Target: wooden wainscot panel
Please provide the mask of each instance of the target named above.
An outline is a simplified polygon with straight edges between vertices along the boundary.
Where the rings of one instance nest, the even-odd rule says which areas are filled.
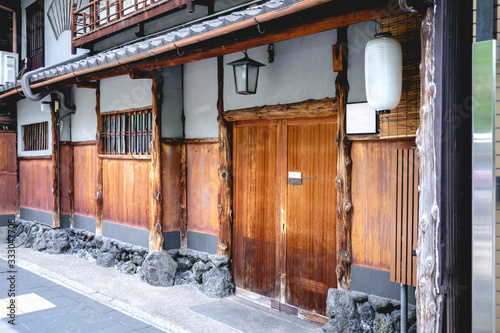
[[[415,145],[414,140],[385,140],[383,141],[354,141],[352,145],[352,186],[353,218],[352,237],[353,261],[354,265],[386,271],[390,271],[391,253],[390,241],[391,237],[391,222],[394,218],[396,208],[394,183],[391,175],[392,167],[392,149],[409,149]]]
[[[181,211],[181,163],[180,159],[181,153],[181,143],[162,143],[162,169],[163,199],[168,198],[168,200],[163,200],[163,222],[162,231],[165,232],[180,231]],[[168,191],[168,195],[164,194]]]
[[[150,203],[150,187],[149,176],[151,164],[149,160],[111,159],[103,158],[103,220],[117,223],[141,229],[150,230],[149,223]]]
[[[38,158],[19,159],[19,171],[20,175],[19,179],[20,185],[20,206],[24,207],[53,213],[52,212],[52,163],[50,157]]]
[[[61,214],[70,214],[70,169],[71,159],[73,155],[73,147],[71,143],[61,142],[60,149],[60,163],[61,199]]]
[[[96,149],[95,142],[91,142],[84,144],[74,144],[74,188],[75,214],[87,216],[91,217],[95,217],[95,202],[96,180],[95,166],[96,164]]]
[[[0,132],[0,199],[0,214],[13,214],[16,212],[17,190],[17,171],[16,148],[16,132]]]
[[[217,204],[218,182],[217,170],[218,162],[218,143],[187,143],[187,204],[188,230],[213,235],[218,235],[218,228],[217,223],[218,219]]]

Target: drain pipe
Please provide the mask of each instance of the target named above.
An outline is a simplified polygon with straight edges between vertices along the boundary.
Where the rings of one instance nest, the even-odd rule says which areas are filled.
[[[403,333],[407,333],[408,328],[407,330],[408,313],[407,308],[408,308],[407,289],[407,285],[401,283],[400,288],[401,313],[400,328],[400,332]]]

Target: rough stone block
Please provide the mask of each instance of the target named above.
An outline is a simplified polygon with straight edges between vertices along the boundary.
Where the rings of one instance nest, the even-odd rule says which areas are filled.
[[[349,293],[341,290],[331,288],[328,292],[327,301],[327,309],[326,307],[327,316],[331,318],[328,325],[333,328],[333,332],[344,332],[349,333],[360,332],[360,322],[361,324],[360,316],[354,302]]]
[[[113,254],[109,252],[105,252],[99,251],[97,255],[96,261],[97,265],[104,267],[111,267],[113,266],[115,262],[115,258]]]
[[[141,272],[143,280],[154,286],[171,286],[174,284],[174,280],[178,265],[176,261],[172,259],[166,251],[160,252],[150,252],[146,257],[141,267]]]
[[[220,298],[229,296],[234,294],[234,285],[232,277],[229,271],[225,269],[223,270],[214,267],[214,268],[207,272],[202,275],[202,284],[198,290],[207,296],[214,298]]]

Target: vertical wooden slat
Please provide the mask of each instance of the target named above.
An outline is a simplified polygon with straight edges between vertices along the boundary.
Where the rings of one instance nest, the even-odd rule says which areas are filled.
[[[181,248],[186,248],[187,246],[187,192],[187,164],[186,160],[187,154],[187,146],[185,142],[182,142],[180,149],[180,214],[181,218],[180,223]]]
[[[406,269],[404,284],[408,285],[412,285],[412,258],[413,238],[414,208],[414,175],[415,177],[414,151],[409,149],[408,153],[409,157],[408,158],[408,204],[407,233],[406,231],[407,239],[407,244],[405,247],[405,252],[406,260],[405,271]]]
[[[277,214],[276,218],[278,222],[276,225],[276,241],[279,247],[276,253],[277,272],[275,286],[279,292],[279,300],[281,304],[285,304],[287,299],[286,295],[290,292],[287,288],[287,217],[288,211],[286,190],[287,190],[288,156],[288,141],[287,134],[288,128],[287,119],[278,121],[277,127],[277,159],[276,178],[277,200],[276,206],[277,210]]]
[[[396,184],[396,188],[395,195],[393,199],[395,203],[395,216],[397,216],[398,207],[397,203],[398,201],[397,188],[398,181],[397,183],[398,161],[398,150],[394,149],[391,154],[392,158],[391,180],[392,180],[390,184]],[[396,281],[397,260],[396,251],[391,251],[390,281]],[[391,224],[391,249],[396,248],[396,237],[395,239],[397,222]]]
[[[408,164],[408,150],[402,150],[402,160],[403,164],[402,177],[402,186],[403,190],[402,203],[402,214],[401,237],[402,238],[401,245],[401,279],[402,283],[406,284],[407,271],[406,270],[407,257],[406,254],[407,250],[408,226],[408,187],[408,172],[409,168]]]
[[[397,205],[396,214],[396,223],[395,248],[394,252],[396,253],[396,282],[401,282],[401,249],[402,217],[402,210],[403,201],[402,203],[403,190],[402,177],[403,171],[402,154],[402,150],[397,149],[397,163],[398,167],[397,176],[398,177],[397,184],[397,199],[396,207]]]
[[[74,187],[74,145],[70,143],[69,148],[70,148],[69,155],[70,153],[69,160],[69,187],[68,194],[69,198],[70,220],[70,228],[74,228],[74,214],[75,208]]]
[[[418,155],[416,150],[413,150],[415,155],[414,162],[414,176],[413,183],[414,181],[413,190],[413,215],[412,238],[412,281],[411,285],[416,286],[417,280],[416,281],[417,265],[417,260],[416,256],[417,255],[413,256],[413,251],[416,251],[417,247],[418,226],[419,202],[419,192],[418,188],[419,180],[419,160]]]

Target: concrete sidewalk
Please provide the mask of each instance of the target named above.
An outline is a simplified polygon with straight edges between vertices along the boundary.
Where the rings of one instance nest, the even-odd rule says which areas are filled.
[[[154,287],[142,281],[135,275],[124,275],[114,268],[103,268],[88,260],[66,254],[52,255],[24,248],[16,248],[16,265],[33,273],[70,289],[82,295],[166,332],[280,332],[322,332],[321,325],[303,320],[253,303],[235,296],[222,299],[209,298],[198,292],[196,288],[186,285],[170,287]],[[0,258],[7,260],[7,244],[0,244]],[[8,288],[6,281],[0,282],[0,293],[6,297]],[[22,323],[22,315],[17,319]]]

